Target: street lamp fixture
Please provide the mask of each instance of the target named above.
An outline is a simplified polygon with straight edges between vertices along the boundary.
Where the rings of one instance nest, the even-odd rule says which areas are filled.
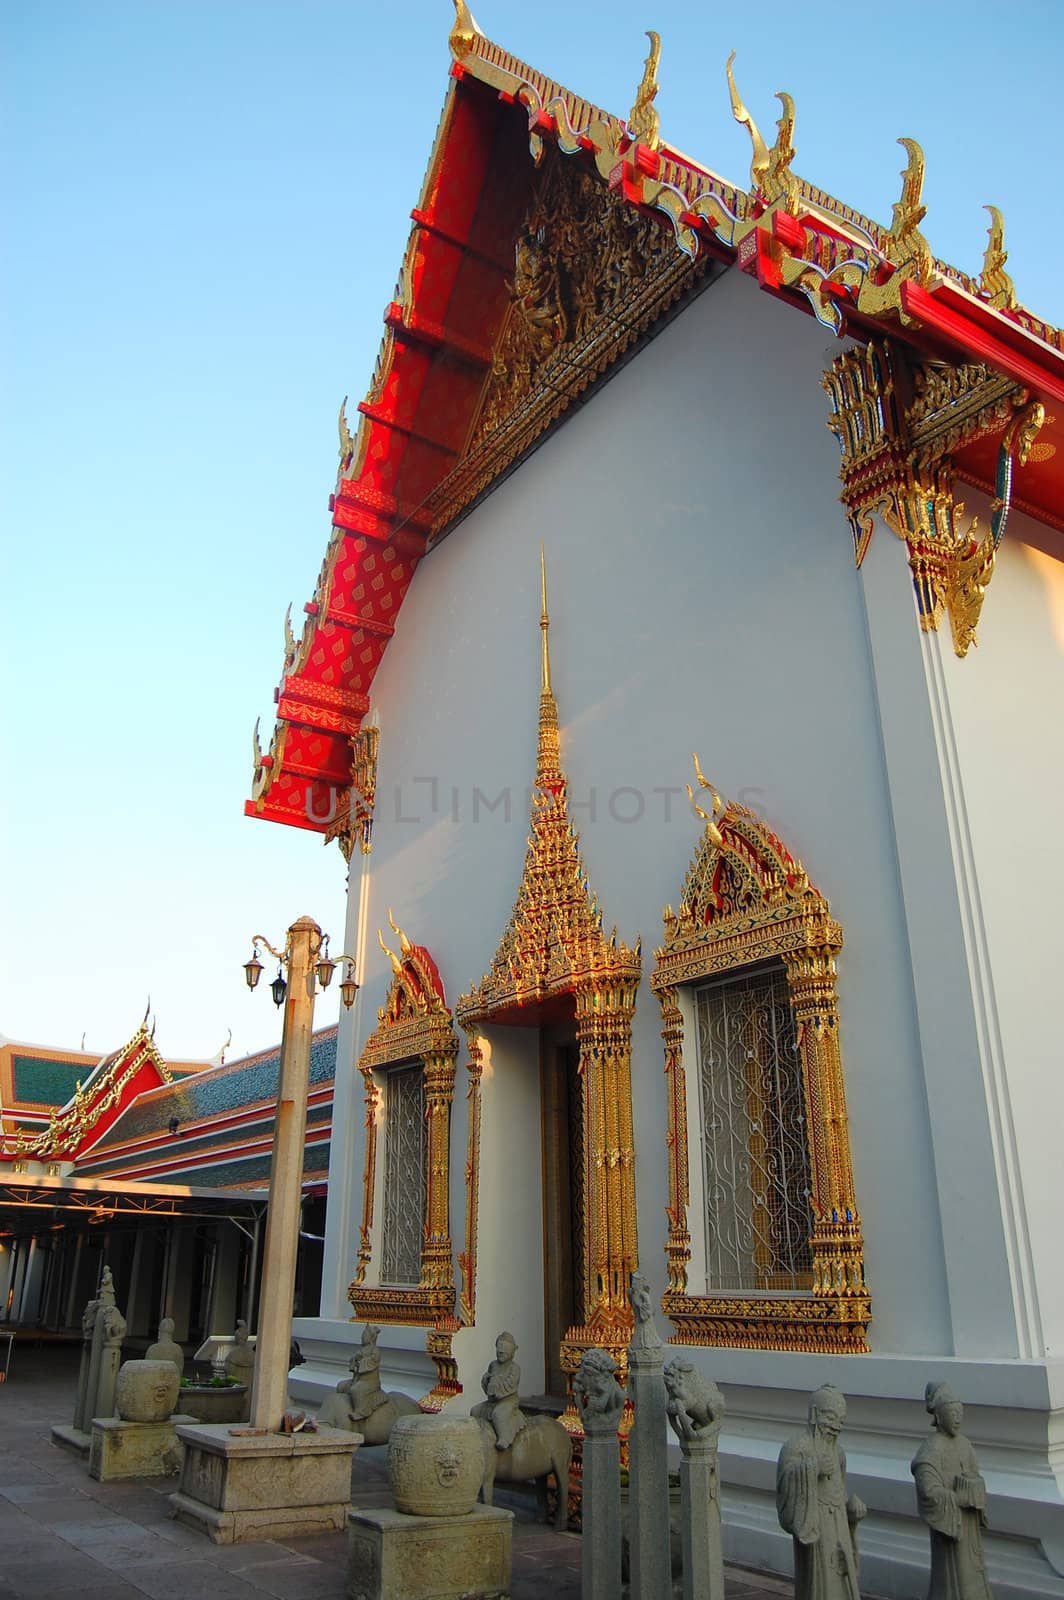
[[[355,957],[345,952],[333,958],[329,952],[329,935],[322,935],[319,956],[311,965],[322,991],[326,990],[331,983],[338,964],[344,963],[343,975],[339,987],[345,1009],[351,1009],[360,986],[354,977]],[[274,948],[263,935],[254,935],[252,942],[252,955],[243,968],[248,988],[253,991],[257,986],[263,970],[263,964],[258,958],[258,950],[260,946],[280,962],[277,975],[270,985],[273,1000],[279,1008],[284,1004],[289,988],[283,971],[290,961],[291,949],[289,940],[283,951]]]

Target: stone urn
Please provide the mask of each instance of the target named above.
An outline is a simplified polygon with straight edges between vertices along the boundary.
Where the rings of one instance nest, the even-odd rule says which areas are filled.
[[[116,1404],[119,1417],[125,1421],[155,1423],[167,1420],[175,1410],[180,1386],[179,1374],[173,1364],[166,1360],[134,1360],[124,1363],[119,1372],[116,1385]]]
[[[391,1432],[388,1450],[388,1474],[397,1510],[408,1514],[439,1517],[467,1515],[474,1508],[484,1475],[484,1446],[481,1426],[474,1418],[439,1415],[422,1415],[397,1418]]]

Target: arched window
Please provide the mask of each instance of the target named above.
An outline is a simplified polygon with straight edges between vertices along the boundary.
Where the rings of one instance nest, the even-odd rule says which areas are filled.
[[[686,1343],[850,1352],[865,1350],[870,1301],[864,1278],[861,1226],[854,1197],[839,1046],[835,959],[843,937],[826,901],[788,850],[752,812],[713,793],[713,812],[700,811],[707,825],[683,886],[678,912],[664,911],[665,937],[650,980],[662,1006],[668,1100],[669,1220],[667,1251],[669,1280],[662,1307]]]
[[[400,955],[385,948],[393,965],[393,980],[375,1028],[358,1059],[365,1089],[366,1119],[363,1208],[357,1270],[347,1295],[357,1316],[369,1322],[434,1325],[453,1314],[456,1296],[449,1216],[449,1133],[458,1043],[436,965],[426,949],[413,945],[399,929]]]

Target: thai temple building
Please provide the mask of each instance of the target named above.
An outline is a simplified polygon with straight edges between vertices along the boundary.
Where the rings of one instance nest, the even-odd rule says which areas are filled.
[[[721,1458],[728,1557],[786,1572],[792,1556],[774,1515],[775,1456],[824,1380],[847,1394],[850,1487],[863,1498],[862,1584],[882,1595],[922,1596],[928,1579],[909,1462],[926,1429],[925,1384],[947,1378],[961,1398],[991,1493],[988,1561],[997,1596],[1064,1596],[1064,1276],[1060,1273],[1059,1044],[1055,1007],[1064,858],[1052,844],[1064,772],[1064,339],[1017,300],[996,209],[976,276],[939,262],[924,231],[923,152],[911,138],[890,225],[868,219],[798,175],[793,103],[765,137],[728,63],[733,110],[750,135],[750,172],[737,184],[670,147],[656,115],[657,36],[626,117],[601,110],[486,38],[458,0],[445,102],[366,400],[340,422],[340,460],[323,563],[298,636],[289,628],[273,737],[258,753],[248,815],[336,839],[350,870],[345,950],[356,953],[361,993],[339,1025],[320,1316],[295,1322],[305,1356],[294,1391],[318,1399],[342,1377],[363,1323],[381,1324],[386,1385],[468,1410],[501,1328],[517,1337],[523,1392],[567,1407],[569,1377],[588,1345],[623,1354],[632,1325],[625,1287],[637,1263],[657,1291],[662,1331],[726,1392]]]
[[[343,949],[354,954],[359,996],[312,1050],[296,1336],[308,1361],[291,1376],[293,1394],[319,1401],[346,1373],[364,1323],[379,1324],[384,1386],[467,1412],[503,1328],[517,1339],[523,1394],[576,1423],[569,1382],[585,1348],[602,1345],[622,1361],[633,1328],[626,1288],[637,1266],[654,1288],[660,1331],[726,1394],[720,1473],[727,1558],[787,1573],[792,1551],[775,1518],[775,1459],[822,1382],[845,1392],[849,1488],[863,1499],[862,1587],[908,1600],[927,1593],[927,1546],[910,1475],[930,1380],[955,1388],[989,1488],[988,1575],[998,1600],[1064,1596],[1064,1275],[1061,1271],[1059,972],[1064,855],[1054,846],[1064,774],[1064,335],[1022,306],[1009,274],[1000,212],[974,276],[939,261],[924,230],[923,153],[911,137],[890,224],[866,218],[800,176],[793,102],[765,136],[729,61],[731,107],[750,137],[750,171],[735,183],[671,147],[659,124],[657,35],[626,115],[603,111],[487,39],[457,0],[444,107],[365,401],[340,419],[340,457],[321,569],[300,630],[288,629],[272,738],[259,745],[247,814],[334,840],[350,886]],[[187,1341],[253,1316],[279,1058],[166,1064],[145,1025],[105,1060],[6,1044],[0,1052],[0,1297],[27,1322],[73,1327],[106,1252],[135,1337],[166,1311]]]
[[[159,1053],[147,1015],[126,1046],[103,1057],[0,1039],[0,1323],[26,1336],[80,1337],[81,1314],[106,1265],[112,1269],[118,1302],[127,1315],[129,1352],[153,1343],[161,1316],[174,1319],[176,1338],[192,1353],[210,1333],[232,1332],[237,1316],[255,1323],[280,1060],[279,1047],[235,1061],[169,1062]],[[318,1310],[336,1044],[336,1027],[318,1032],[312,1041],[296,1291],[297,1310]]]

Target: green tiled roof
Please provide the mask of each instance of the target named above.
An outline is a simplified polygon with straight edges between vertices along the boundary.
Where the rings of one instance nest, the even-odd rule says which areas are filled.
[[[41,1057],[12,1054],[14,1096],[18,1102],[59,1107],[65,1105],[74,1094],[78,1081],[85,1081],[93,1068],[85,1062],[65,1062]]]

